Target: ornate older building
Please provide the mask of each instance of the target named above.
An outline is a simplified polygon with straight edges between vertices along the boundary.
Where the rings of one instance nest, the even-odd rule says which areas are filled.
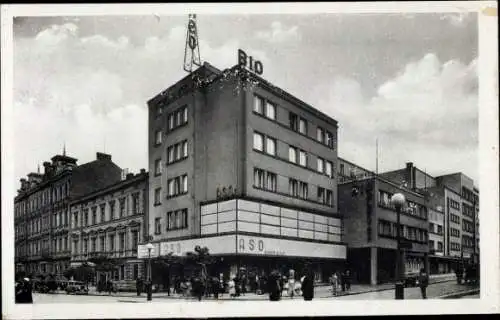
[[[107,261],[113,265],[112,271],[99,273],[99,278],[104,281],[110,276],[115,280],[131,280],[142,276],[143,270],[142,261],[137,259],[137,253],[138,243],[143,242],[144,232],[143,221],[148,203],[148,174],[143,168],[140,173],[135,175],[131,173],[126,175],[123,179],[107,187],[86,194],[70,203],[71,220],[70,238],[71,244],[71,265],[76,266],[86,262],[97,263]],[[98,270],[99,265],[95,265]]]
[[[15,220],[15,254],[16,270],[22,270],[34,274],[61,274],[70,264],[70,251],[68,234],[69,228],[69,205],[72,200],[78,198],[84,194],[103,188],[120,180],[121,169],[111,161],[111,156],[103,153],[97,153],[96,160],[82,165],[77,165],[77,159],[67,156],[64,150],[63,154],[52,157],[52,162],[44,162],[44,173],[37,172],[28,174],[28,179],[21,179],[21,186],[14,200]]]

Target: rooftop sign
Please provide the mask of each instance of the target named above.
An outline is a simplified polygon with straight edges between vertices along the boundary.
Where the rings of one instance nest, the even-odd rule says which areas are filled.
[[[257,60],[255,60],[252,56],[248,56],[242,49],[238,49],[238,64],[243,67],[253,72],[258,75],[262,75],[263,71],[263,65],[261,61]]]

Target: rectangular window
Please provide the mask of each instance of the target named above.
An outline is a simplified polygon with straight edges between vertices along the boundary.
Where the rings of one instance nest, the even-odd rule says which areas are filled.
[[[73,218],[74,224],[73,223],[74,228],[75,228],[79,227],[78,222],[78,212],[76,212],[73,214]],[[36,232],[38,232],[38,223],[36,226]]]
[[[95,225],[97,222],[97,207],[93,207],[92,210],[92,225]]]
[[[289,149],[289,161],[293,163],[297,163],[297,149],[294,147],[290,146]]]
[[[156,106],[156,116],[157,118],[161,116],[163,112],[163,109],[161,105],[157,105],[159,106]]]
[[[167,212],[167,230],[169,230],[184,229],[188,227],[188,224],[187,209],[180,209],[182,210],[170,211],[172,212]]]
[[[304,182],[299,182],[299,196],[304,199],[307,199],[308,197],[308,184]]]
[[[324,164],[325,160],[319,157],[318,156],[317,163],[317,171],[321,173],[325,172],[324,171]]]
[[[115,250],[115,236],[113,235],[109,235],[109,251],[114,252]]]
[[[260,151],[264,151],[263,141],[264,139],[263,135],[259,133],[254,132],[253,147],[256,150]]]
[[[124,217],[125,215],[125,198],[121,198],[119,201],[119,210],[120,218]]]
[[[162,130],[161,132],[160,130],[155,132],[155,144],[156,146],[161,145],[162,141]]]
[[[302,134],[307,135],[307,123],[305,119],[301,118],[300,117],[299,124],[299,132]]]
[[[125,249],[125,233],[120,233],[119,236],[119,251],[124,251]]]
[[[140,210],[139,209],[139,193],[136,193],[132,194],[132,214],[134,215],[138,214]]]
[[[271,155],[275,155],[276,153],[276,140],[268,137],[266,137],[266,153]]]
[[[167,148],[167,162],[170,163],[174,162],[175,160],[175,153],[174,146],[171,146]]]
[[[154,192],[154,205],[158,205],[161,204],[161,188],[156,188]]]
[[[318,187],[317,190],[317,197],[318,197],[317,201],[321,203],[325,203],[325,197],[326,197],[325,193],[325,189],[321,187]]]
[[[132,236],[132,250],[137,250],[139,241],[139,232],[137,231],[133,231],[131,232]]]
[[[116,219],[115,218],[115,201],[113,200],[109,202],[110,212],[110,220]]]
[[[156,159],[154,164],[155,176],[157,176],[161,175],[161,159]]]
[[[443,232],[443,227],[441,225],[437,225],[437,232],[438,234],[442,234]]]
[[[264,171],[260,169],[255,168],[254,171],[254,183],[255,187],[263,189],[264,187]]]
[[[101,204],[100,207],[100,212],[101,216],[100,221],[101,223],[105,222],[106,218],[105,220],[105,204]]]
[[[188,147],[187,140],[182,142],[182,157],[188,157]]]
[[[334,147],[334,143],[333,134],[331,132],[327,131],[326,134],[326,143],[328,146],[329,147],[333,149]]]
[[[160,218],[155,218],[155,234],[157,235],[161,233],[161,222]]]
[[[86,209],[84,211],[84,226],[88,226],[89,217],[88,216],[88,211],[90,210]]]
[[[188,191],[188,186],[187,175],[183,175],[182,177],[181,175],[181,183],[182,189],[181,193],[187,193]]]
[[[329,161],[326,161],[326,175],[330,177],[333,177],[333,163]]]
[[[294,197],[297,197],[298,195],[298,181],[290,178],[289,181],[289,194]]]
[[[297,115],[291,112],[289,112],[289,125],[292,130],[297,131],[298,131],[299,128],[298,117]]]
[[[277,188],[277,176],[275,173],[267,172],[267,176],[266,189],[270,191],[276,192]]]
[[[268,101],[266,103],[266,117],[270,119],[275,120],[276,114],[276,106]]]
[[[83,241],[83,252],[84,254],[88,253],[88,241],[89,240],[85,239]]]
[[[105,252],[106,251],[105,248],[105,236],[100,236],[99,240],[100,244],[100,250],[101,252]]]
[[[265,113],[264,112],[264,99],[258,96],[254,96],[254,109],[253,107],[254,112],[261,114]]]
[[[317,141],[321,142],[319,143],[324,143],[324,130],[320,127],[318,127],[317,130]]]
[[[173,130],[175,126],[175,118],[174,114],[169,114],[168,117],[168,128],[169,130]]]
[[[331,190],[327,190],[326,193],[326,204],[330,206],[333,206],[333,191]]]
[[[302,166],[306,167],[307,165],[307,155],[305,151],[301,150],[300,149],[299,156],[299,164]]]
[[[92,238],[91,241],[91,252],[95,252],[97,251],[96,246],[96,240],[97,240],[96,238]]]

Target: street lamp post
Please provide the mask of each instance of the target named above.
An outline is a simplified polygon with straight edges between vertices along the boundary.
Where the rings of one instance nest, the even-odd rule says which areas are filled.
[[[148,250],[148,272],[147,291],[147,301],[151,301],[152,299],[152,281],[151,258],[151,252],[154,247],[153,244],[149,243],[145,246]]]
[[[396,262],[396,274],[395,295],[395,299],[404,299],[403,270],[404,267],[402,262],[401,247],[401,224],[400,220],[401,210],[402,206],[404,205],[406,201],[404,195],[400,193],[395,193],[391,198],[391,202],[394,206],[396,210],[397,216],[397,239]]]

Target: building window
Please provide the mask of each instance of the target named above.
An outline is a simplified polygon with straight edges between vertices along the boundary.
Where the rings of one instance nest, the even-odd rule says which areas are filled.
[[[268,101],[266,103],[266,117],[270,119],[275,120],[276,116],[276,106]]]
[[[73,215],[73,227],[75,228],[79,227],[78,222],[78,212],[75,212]],[[35,231],[38,232],[38,223],[37,223]]]
[[[160,234],[161,232],[161,225],[160,218],[155,218],[155,234]]]
[[[101,204],[100,207],[101,219],[100,221],[101,223],[105,222],[106,218],[105,220],[105,204]]]
[[[276,174],[271,172],[267,172],[267,176],[266,189],[273,192],[276,192],[277,188],[277,176]]]
[[[83,242],[83,253],[86,254],[88,253],[88,239],[84,239]]]
[[[262,134],[254,132],[253,147],[255,150],[262,151],[264,150],[263,143],[264,138]]]
[[[136,193],[132,194],[132,215],[135,215],[139,213],[139,193]]]
[[[187,140],[181,142],[171,146],[167,148],[167,164],[170,164],[179,161],[188,157]]]
[[[324,171],[326,171],[326,175],[331,178],[333,177],[333,163],[329,161],[326,161],[326,168],[325,166],[326,170]]]
[[[86,209],[84,211],[84,226],[88,226],[89,217],[88,216],[88,211],[90,210]]]
[[[180,210],[172,211],[167,213],[167,230],[171,230],[184,229],[188,227],[188,217],[187,213],[188,213],[187,209],[182,209]]]
[[[289,125],[292,130],[297,131],[298,131],[299,127],[299,123],[298,120],[299,120],[297,115],[291,112],[289,112]]]
[[[324,164],[325,160],[319,157],[318,156],[317,163],[317,171],[321,173],[325,172],[324,171]]]
[[[307,167],[307,155],[305,151],[301,150],[299,152],[299,164],[302,166]]]
[[[297,149],[294,147],[290,146],[289,149],[289,161],[293,163],[297,163]]]
[[[295,179],[290,178],[289,181],[289,194],[294,197],[298,197],[298,181]]]
[[[137,250],[139,241],[139,232],[137,231],[133,231],[131,232],[132,236],[132,250]]]
[[[125,251],[125,233],[120,233],[119,236],[119,251]]]
[[[319,143],[324,143],[324,130],[320,127],[318,127],[317,130],[317,141],[321,142]]]
[[[429,240],[429,248],[430,250],[434,250],[435,247],[434,242],[433,240]]]
[[[299,182],[299,197],[304,198],[302,199],[307,199],[308,197],[308,184],[304,182]]]
[[[328,131],[326,133],[326,143],[328,146],[329,147],[333,149],[334,147],[334,138],[332,133]]]
[[[378,225],[378,231],[379,235],[384,236],[392,237],[393,235],[392,227],[392,223],[384,220],[379,220]]]
[[[158,146],[162,144],[162,132],[160,129],[159,131],[155,131],[155,146]]]
[[[254,97],[254,109],[253,107],[254,112],[258,113],[259,114],[263,114],[264,112],[264,104],[265,100],[262,98],[256,95]]]
[[[300,118],[299,123],[299,132],[302,134],[306,135],[307,133],[307,121],[304,119]]]
[[[115,218],[115,201],[113,200],[109,202],[110,212],[110,220],[116,219]]]
[[[264,181],[265,171],[260,169],[256,169],[258,168],[254,169],[254,186],[258,188],[264,189]]]
[[[113,235],[109,235],[109,246],[110,252],[114,252],[115,250],[115,236]]]
[[[163,107],[161,105],[157,105],[159,106],[156,106],[156,116],[157,118],[161,116],[163,112]]]
[[[119,201],[119,212],[120,218],[124,217],[125,215],[125,198],[121,198]]]
[[[326,190],[326,204],[330,206],[333,206],[333,191],[331,190]]]
[[[317,197],[318,197],[317,201],[321,203],[325,203],[326,194],[325,189],[326,188],[318,187],[317,190]]]
[[[105,248],[105,236],[100,236],[100,250],[101,252],[105,252],[106,251]]]
[[[154,164],[155,172],[155,176],[157,176],[161,175],[161,159],[156,159]]]
[[[96,238],[92,238],[91,241],[91,252],[96,252],[97,248],[96,250],[96,240],[97,240]]]
[[[161,203],[161,188],[156,188],[154,192],[154,205],[160,205]]]
[[[97,222],[97,207],[93,207],[92,210],[92,225],[95,225]]]
[[[169,131],[186,124],[188,122],[187,113],[187,106],[185,106],[169,114],[167,118]]]
[[[187,179],[187,175],[181,175],[183,176],[176,177],[168,180],[167,183],[168,190],[167,191],[169,197],[177,196],[180,195],[185,194],[188,192]]]
[[[270,154],[271,155],[275,155],[276,153],[276,140],[268,137],[266,137],[266,153]]]

